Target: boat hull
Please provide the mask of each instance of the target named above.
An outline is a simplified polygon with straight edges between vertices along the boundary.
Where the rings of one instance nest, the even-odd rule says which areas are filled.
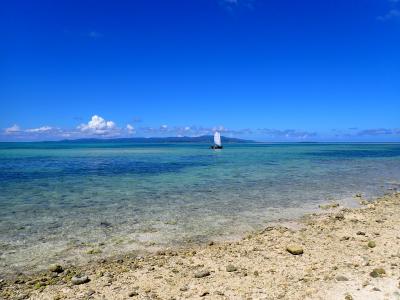
[[[223,146],[213,145],[214,146],[210,146],[210,149],[223,149]]]

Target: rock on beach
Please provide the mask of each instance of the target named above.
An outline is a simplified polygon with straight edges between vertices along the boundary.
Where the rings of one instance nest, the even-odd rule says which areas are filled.
[[[61,265],[55,264],[54,264],[49,267],[49,271],[56,273],[62,273],[64,271]]]
[[[201,278],[206,277],[210,275],[210,271],[206,270],[203,270],[196,272],[194,275],[195,278]]]
[[[226,267],[226,271],[229,272],[233,272],[237,271],[237,267],[233,266],[235,265],[230,264]]]
[[[288,245],[286,249],[287,251],[293,255],[299,255],[303,254],[304,250],[303,249],[300,245]]]
[[[89,277],[85,275],[80,275],[82,276],[73,276],[71,279],[71,283],[74,285],[78,285],[86,283],[90,281]]]

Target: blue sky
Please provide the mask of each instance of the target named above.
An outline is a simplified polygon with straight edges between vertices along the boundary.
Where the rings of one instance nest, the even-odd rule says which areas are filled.
[[[303,0],[265,0],[97,1],[5,1],[0,11],[0,140],[41,140],[86,137],[141,136],[167,136],[208,134],[219,128],[226,135],[267,141],[342,140],[400,141],[400,0]]]

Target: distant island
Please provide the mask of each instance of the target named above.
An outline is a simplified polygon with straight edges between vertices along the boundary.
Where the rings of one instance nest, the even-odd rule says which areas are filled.
[[[186,137],[188,136],[180,137],[153,137],[121,138],[109,138],[105,139],[93,138],[88,138],[69,140],[62,140],[58,142],[81,143],[83,142],[100,143],[118,142],[123,143],[204,143],[213,144],[213,136],[209,135],[202,135],[204,136],[192,137]],[[256,143],[255,141],[243,139],[221,136],[222,143],[228,143],[226,144],[235,143]]]

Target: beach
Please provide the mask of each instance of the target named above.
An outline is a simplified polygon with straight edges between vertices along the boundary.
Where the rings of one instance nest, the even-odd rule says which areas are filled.
[[[361,195],[355,195],[354,201],[361,203],[359,208],[344,208],[334,203],[327,203],[319,213],[308,214],[295,221],[283,223],[272,224],[260,230],[248,234],[238,241],[212,242],[202,245],[177,249],[169,249],[161,250],[154,254],[144,256],[126,255],[122,257],[98,260],[79,267],[50,265],[48,271],[39,274],[17,276],[11,280],[3,280],[1,284],[1,297],[5,299],[191,299],[365,299],[398,299],[400,295],[400,234],[400,192],[391,192],[373,201],[365,201]]]

